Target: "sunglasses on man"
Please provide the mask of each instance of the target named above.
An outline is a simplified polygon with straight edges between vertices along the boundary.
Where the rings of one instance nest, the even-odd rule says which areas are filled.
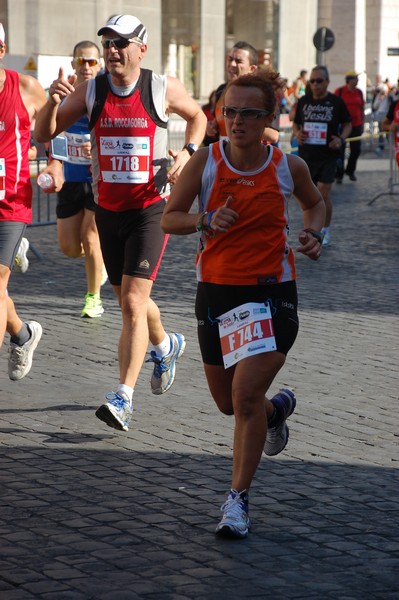
[[[118,49],[123,49],[127,47],[130,43],[134,43],[140,46],[142,45],[142,41],[137,38],[132,39],[120,38],[116,38],[114,39],[105,39],[101,41],[101,43],[104,49],[109,50],[111,46],[112,46]]]
[[[78,66],[82,66],[87,63],[90,67],[92,67],[97,66],[100,62],[100,60],[95,58],[76,57],[75,56],[74,61]]]
[[[222,106],[222,115],[230,120],[234,120],[238,113],[243,120],[254,120],[262,118],[267,116],[270,114],[268,111],[256,108],[247,108],[239,109],[234,107],[226,106]]]
[[[314,84],[315,83],[319,84],[323,83],[326,79],[324,78],[314,78],[309,80],[310,84]]]

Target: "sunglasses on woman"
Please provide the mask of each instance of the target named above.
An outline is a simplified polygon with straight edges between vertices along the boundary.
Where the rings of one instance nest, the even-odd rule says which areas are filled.
[[[101,60],[94,58],[76,57],[75,56],[74,61],[78,66],[82,66],[86,63],[91,67],[97,66]]]

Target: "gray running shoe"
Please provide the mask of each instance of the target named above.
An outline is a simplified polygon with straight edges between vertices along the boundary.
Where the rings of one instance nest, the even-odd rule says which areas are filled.
[[[162,357],[158,356],[153,350],[150,354],[151,358],[146,361],[155,363],[151,380],[151,385],[152,393],[159,396],[169,390],[173,383],[175,377],[176,367],[176,360],[181,357],[184,352],[186,344],[184,336],[178,333],[169,333],[172,345],[172,349],[166,356]]]
[[[95,415],[109,426],[115,429],[127,432],[129,423],[133,413],[133,404],[123,392],[115,393],[117,392],[110,392],[105,397],[107,401],[97,409]]]
[[[42,327],[37,321],[27,321],[26,323],[31,333],[30,339],[24,344],[21,347],[11,342],[10,343],[8,361],[8,372],[10,380],[20,380],[28,374],[32,365],[33,354],[42,336]]]

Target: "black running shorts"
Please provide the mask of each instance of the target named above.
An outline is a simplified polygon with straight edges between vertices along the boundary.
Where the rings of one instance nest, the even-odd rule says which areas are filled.
[[[98,206],[96,208],[96,223],[99,234],[103,258],[110,283],[114,285],[121,285],[122,275],[127,275],[147,279],[154,281],[165,249],[168,237],[161,229],[160,222],[166,201],[162,200],[143,209],[135,209],[119,212],[110,211]]]
[[[223,365],[217,317],[245,303],[252,302],[264,303],[268,302],[271,310],[275,338],[278,351],[286,355],[292,346],[298,333],[299,323],[297,312],[297,293],[295,280],[283,283],[271,285],[238,286],[214,284],[199,282],[197,288],[196,304],[195,308],[197,320],[199,344],[204,364],[213,365]]]

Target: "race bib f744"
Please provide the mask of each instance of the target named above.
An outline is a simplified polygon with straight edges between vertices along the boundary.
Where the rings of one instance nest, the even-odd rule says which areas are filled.
[[[246,303],[219,316],[219,332],[221,343],[224,365],[226,369],[235,364],[244,358],[257,354],[276,350],[276,343],[274,335],[273,324],[269,306],[262,303]]]

